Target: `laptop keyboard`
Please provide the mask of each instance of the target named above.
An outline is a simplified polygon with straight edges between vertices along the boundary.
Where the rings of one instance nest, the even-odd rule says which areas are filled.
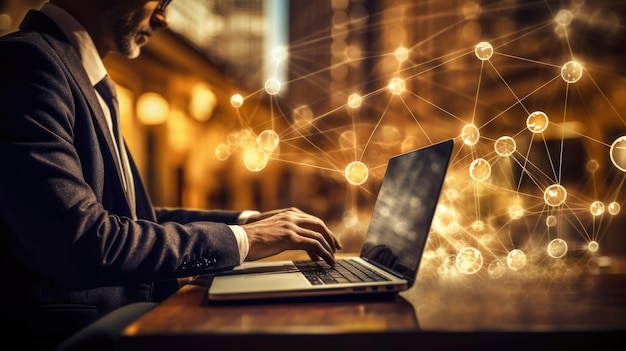
[[[389,281],[389,279],[378,273],[351,260],[339,260],[332,266],[323,261],[294,261],[295,265],[299,269],[312,285],[364,282]]]

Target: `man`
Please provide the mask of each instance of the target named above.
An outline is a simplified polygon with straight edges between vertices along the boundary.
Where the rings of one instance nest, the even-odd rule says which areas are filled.
[[[341,246],[333,234],[320,219],[294,208],[265,212],[207,211],[155,208],[151,204],[131,156],[116,133],[117,113],[115,105],[107,101],[109,93],[95,89],[107,74],[102,59],[112,51],[133,59],[157,30],[168,27],[167,0],[51,0],[38,11],[29,11],[17,32],[0,39],[0,236],[0,261],[5,280],[0,297],[5,331],[51,339],[53,344],[67,337],[110,311],[137,301],[158,301],[173,291],[170,283],[181,277],[229,269],[247,260],[255,260],[293,249],[306,250],[312,258],[334,262],[334,254]]]

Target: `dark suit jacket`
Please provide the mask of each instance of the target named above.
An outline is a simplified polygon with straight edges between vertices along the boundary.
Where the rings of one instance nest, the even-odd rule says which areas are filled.
[[[239,263],[237,244],[227,224],[235,224],[239,211],[190,211],[179,209],[154,209],[133,162],[138,220],[130,220],[131,215],[119,175],[111,137],[97,97],[77,54],[61,31],[48,17],[37,11],[30,11],[18,31],[0,39],[0,199],[0,269],[5,280],[0,297],[2,313],[17,330],[68,335],[101,315],[127,303],[154,300],[154,281],[174,281],[178,277],[211,272],[231,268]]]

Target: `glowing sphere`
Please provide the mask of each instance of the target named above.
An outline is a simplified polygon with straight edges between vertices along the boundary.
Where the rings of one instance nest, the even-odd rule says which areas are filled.
[[[599,216],[603,214],[605,210],[605,208],[604,204],[600,201],[594,201],[590,206],[590,211],[593,216]]]
[[[560,10],[555,17],[555,21],[560,25],[562,26],[566,26],[570,24],[573,18],[573,13],[569,10]]]
[[[516,143],[514,139],[508,136],[503,136],[498,138],[494,144],[494,148],[496,152],[499,156],[508,157],[516,151]]]
[[[312,127],[314,119],[313,112],[309,106],[305,105],[302,105],[293,110],[293,125],[296,130],[305,129]]]
[[[258,149],[259,145],[257,140],[258,139],[251,135],[246,135],[241,138],[240,142],[240,146],[242,150],[254,149]]]
[[[392,94],[397,95],[398,95],[404,92],[406,88],[404,80],[403,80],[399,78],[393,78],[388,85],[388,89],[390,90]]]
[[[446,232],[449,234],[455,234],[459,232],[461,228],[457,221],[453,221],[449,223],[446,229]]]
[[[558,238],[553,240],[548,244],[547,251],[549,255],[550,256],[554,258],[562,258],[566,254],[568,250],[568,246],[566,242],[563,240]]]
[[[471,247],[466,247],[461,250],[457,253],[456,262],[456,266],[458,270],[462,273],[467,274],[474,274],[478,272],[482,267],[483,263],[483,257],[481,252],[475,248]]]
[[[458,192],[456,190],[452,189],[451,189],[447,191],[446,192],[446,197],[451,201],[455,201],[458,197]]]
[[[350,95],[348,99],[348,106],[352,108],[357,108],[361,106],[362,102],[362,97],[358,94],[354,93]]]
[[[288,56],[288,51],[286,47],[277,47],[272,50],[272,57],[275,61],[280,62],[285,62]]]
[[[339,145],[344,149],[351,149],[355,147],[356,145],[356,135],[353,131],[349,130],[345,131],[340,135],[339,140]]]
[[[396,59],[400,62],[403,62],[407,60],[408,58],[409,53],[406,47],[400,47],[396,49],[394,54]]]
[[[258,145],[266,153],[270,154],[278,147],[279,141],[279,136],[275,131],[271,130],[265,130],[261,132],[257,138]]]
[[[595,173],[599,168],[599,163],[595,160],[591,160],[587,162],[586,166],[586,170],[591,173]]]
[[[487,270],[489,275],[492,279],[497,279],[503,276],[506,271],[506,267],[505,266],[501,261],[497,260],[495,260],[490,263]]]
[[[484,181],[490,177],[491,171],[491,167],[488,161],[481,158],[478,158],[471,163],[469,168],[470,176],[475,180],[480,182]]]
[[[555,207],[562,205],[566,201],[567,195],[567,191],[562,185],[556,184],[548,186],[544,192],[544,200],[546,204],[550,206]]]
[[[509,268],[516,271],[522,269],[526,264],[526,256],[524,252],[518,249],[513,249],[515,250],[510,251],[507,256],[507,264]]]
[[[546,130],[549,124],[549,120],[547,116],[544,112],[540,111],[535,111],[528,116],[526,123],[527,128],[533,133],[540,133]]]
[[[552,215],[549,215],[546,219],[546,226],[549,227],[553,227],[557,224],[557,220],[556,216]]]
[[[401,152],[405,152],[413,150],[417,148],[419,144],[418,142],[419,142],[417,138],[413,136],[408,136],[402,141],[401,146]]]
[[[491,44],[487,42],[481,42],[475,46],[475,54],[478,59],[483,61],[488,60],[492,57],[493,53],[493,48]]]
[[[610,151],[610,157],[613,164],[621,171],[626,172],[626,136],[621,136],[615,140],[611,146]]]
[[[233,95],[232,96],[230,102],[233,107],[237,108],[241,106],[242,106],[244,98],[239,94],[235,94]]]
[[[244,151],[244,164],[247,169],[254,172],[258,172],[266,167],[268,162],[268,158],[267,154],[257,147],[258,148],[250,148]]]
[[[472,223],[472,229],[475,231],[480,232],[484,230],[484,226],[485,227],[483,222],[479,220],[477,220]]]
[[[620,204],[616,202],[611,202],[608,206],[608,212],[612,215],[617,215],[620,211]]]
[[[350,184],[357,185],[363,184],[368,178],[368,169],[366,165],[359,161],[354,161],[347,166],[345,170],[345,178]]]
[[[590,241],[587,246],[587,249],[591,252],[597,252],[599,248],[599,244],[595,241]]]
[[[462,130],[462,132],[461,137],[465,144],[470,146],[475,145],[478,141],[480,137],[480,133],[478,129],[475,125],[471,124],[467,124]]]
[[[510,217],[514,220],[516,220],[522,217],[524,213],[524,209],[519,205],[513,205],[513,206],[509,208],[509,213]]]
[[[484,234],[480,236],[479,240],[480,244],[485,246],[492,242],[492,235],[488,234]]]
[[[562,79],[568,83],[574,83],[578,81],[582,76],[582,66],[578,62],[574,61],[570,61],[563,65],[561,71],[561,75]]]
[[[219,144],[216,149],[215,154],[218,160],[222,161],[227,160],[230,155],[230,150],[228,146],[229,145],[223,144]]]
[[[270,95],[276,95],[280,92],[281,86],[281,84],[279,80],[275,78],[269,78],[265,83],[265,91]]]

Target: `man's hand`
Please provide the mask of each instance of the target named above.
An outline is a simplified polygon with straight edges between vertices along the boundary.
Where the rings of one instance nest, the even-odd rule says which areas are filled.
[[[249,251],[245,261],[252,261],[271,256],[286,250],[305,250],[311,258],[315,260],[322,259],[330,264],[335,264],[334,253],[341,249],[341,245],[322,220],[295,208],[285,208],[256,214],[248,218],[246,222],[242,227],[246,232],[249,242]]]

